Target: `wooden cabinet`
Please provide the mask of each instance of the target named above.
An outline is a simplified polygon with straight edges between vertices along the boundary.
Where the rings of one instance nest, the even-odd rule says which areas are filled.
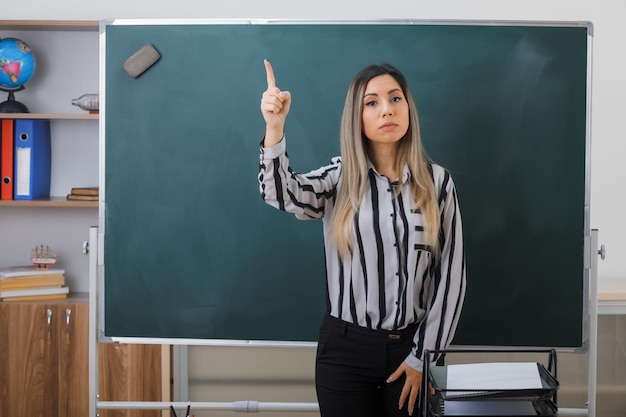
[[[0,302],[0,417],[29,416],[85,417],[89,415],[88,332],[89,325],[87,296],[74,296],[65,300],[42,302]],[[169,349],[158,345],[126,345],[99,343],[99,376],[98,387],[99,399],[103,401],[167,401],[169,397]],[[161,415],[159,410],[99,410],[100,417],[157,417]]]
[[[164,402],[169,400],[169,348],[164,348],[160,345],[131,345],[109,344],[99,343],[99,401],[151,401]],[[100,417],[161,417],[161,410],[99,410]]]
[[[51,192],[52,198],[35,201],[0,201],[0,248],[0,265],[16,265],[28,259],[33,241],[50,244],[56,252],[68,254],[63,260],[71,291],[88,291],[87,274],[80,248],[88,229],[75,230],[97,221],[97,202],[66,201],[65,195],[72,186],[97,184],[98,115],[88,114],[71,106],[71,98],[98,87],[98,22],[0,21],[0,38],[15,37],[23,40],[32,47],[36,60],[36,72],[24,90],[16,92],[16,99],[25,103],[32,113],[0,113],[0,119],[48,119],[51,123],[52,157]],[[63,300],[44,302],[20,302],[0,303],[0,417],[31,416],[89,416],[89,362],[88,345],[89,311],[86,295]],[[0,92],[0,102],[7,98],[7,92]],[[70,216],[63,208],[73,208]]]
[[[68,417],[88,415],[89,406],[88,389],[88,303],[69,299],[56,302],[0,302],[0,398],[0,417],[57,415]]]

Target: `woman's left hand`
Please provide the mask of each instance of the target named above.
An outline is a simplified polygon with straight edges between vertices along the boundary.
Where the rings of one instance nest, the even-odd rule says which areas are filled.
[[[407,362],[403,362],[387,380],[387,382],[393,382],[400,378],[402,374],[406,374],[406,378],[398,403],[400,409],[404,407],[405,403],[407,403],[408,413],[412,415],[419,395],[422,383],[422,372],[418,371],[405,363]]]

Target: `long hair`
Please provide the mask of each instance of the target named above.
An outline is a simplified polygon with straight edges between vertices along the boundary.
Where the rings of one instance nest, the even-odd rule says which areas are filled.
[[[363,132],[363,123],[362,116],[364,104],[363,99],[368,82],[375,77],[387,74],[392,76],[399,84],[407,101],[409,109],[409,127],[404,137],[400,139],[395,166],[401,169],[406,165],[410,172],[410,187],[412,196],[415,202],[415,208],[420,210],[424,218],[426,243],[433,248],[434,254],[438,254],[438,236],[440,224],[440,216],[435,187],[429,168],[429,161],[422,146],[417,109],[405,78],[399,70],[389,64],[367,66],[353,78],[347,93],[341,122],[340,143],[342,162],[342,172],[333,215],[330,225],[331,236],[342,258],[349,256],[353,247],[352,223],[361,203],[368,182],[368,159],[367,155],[368,141]],[[395,193],[400,193],[401,182]]]

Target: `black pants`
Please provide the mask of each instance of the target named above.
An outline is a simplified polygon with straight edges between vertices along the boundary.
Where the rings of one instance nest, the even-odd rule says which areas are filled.
[[[407,401],[401,411],[398,405],[405,378],[401,378],[394,382],[386,383],[387,379],[405,359],[411,351],[416,327],[394,332],[372,330],[348,323],[333,317],[327,316],[322,324],[318,341],[316,364],[316,387],[318,400],[322,417],[385,417],[408,416]],[[417,402],[412,416],[420,416]]]

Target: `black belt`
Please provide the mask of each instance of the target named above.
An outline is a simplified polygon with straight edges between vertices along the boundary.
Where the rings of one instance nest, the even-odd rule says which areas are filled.
[[[369,328],[345,321],[329,315],[325,315],[324,324],[329,327],[338,330],[344,335],[351,333],[374,338],[382,338],[397,341],[401,341],[412,340],[417,330],[418,325],[414,323],[405,328],[396,330],[374,329]]]

